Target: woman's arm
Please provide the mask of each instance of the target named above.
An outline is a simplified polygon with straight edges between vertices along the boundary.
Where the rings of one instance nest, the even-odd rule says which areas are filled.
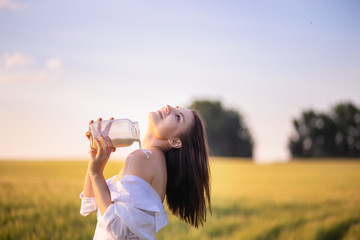
[[[111,153],[114,149],[112,145],[111,141],[109,137],[104,138],[101,134],[98,138],[94,138],[97,146],[97,150],[92,148],[90,152],[89,173],[89,180],[91,183],[94,195],[96,197],[96,201],[101,214],[102,216],[108,207],[112,204],[110,193],[104,176],[103,171],[107,163]]]
[[[96,174],[91,174],[91,180],[98,207],[102,216],[103,215],[107,209],[113,202],[111,199],[110,192],[107,185],[106,181],[103,175],[104,174],[98,174],[94,173]]]
[[[90,176],[90,161],[88,165],[88,166],[84,183],[84,197],[94,197],[94,192],[93,190],[91,181]],[[90,133],[88,130],[86,133],[86,136],[89,140],[90,138]],[[95,121],[91,120],[89,123],[89,125],[93,123]]]
[[[85,179],[84,184],[84,197],[93,197],[95,196],[94,193],[91,180],[90,175],[90,164],[89,162],[88,166]]]

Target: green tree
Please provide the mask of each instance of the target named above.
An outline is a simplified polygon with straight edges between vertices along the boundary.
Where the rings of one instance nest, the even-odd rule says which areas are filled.
[[[351,157],[360,157],[360,110],[355,106],[352,103],[347,102],[341,103],[336,105],[332,110],[331,115],[335,122],[337,126],[337,133],[335,137],[335,141],[336,145],[337,153],[340,156]]]
[[[330,112],[330,114],[321,113],[317,113],[312,110],[302,112],[301,117],[293,121],[293,125],[295,129],[295,134],[290,139],[289,144],[289,148],[293,157],[360,157],[360,111],[351,103],[341,103],[334,106]]]
[[[228,156],[249,157],[253,157],[253,141],[250,133],[243,120],[242,116],[237,112],[233,110],[224,109],[220,101],[196,100],[191,104],[190,108],[194,108],[200,113],[206,124],[206,132],[211,155],[220,156]]]
[[[309,111],[304,111],[300,119],[298,120],[294,120],[293,124],[297,133],[290,139],[290,150],[293,157],[328,157],[336,155],[336,148],[334,139],[337,131],[336,125],[332,119],[325,114],[321,113],[316,113],[311,110]]]

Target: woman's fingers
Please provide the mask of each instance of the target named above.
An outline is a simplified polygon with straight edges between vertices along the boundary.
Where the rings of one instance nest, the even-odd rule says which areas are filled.
[[[109,156],[110,156],[111,152],[115,152],[114,151],[115,148],[113,147],[111,139],[107,136],[105,137],[101,135],[99,136],[101,144],[102,142],[103,147],[103,151],[104,155]]]
[[[86,136],[89,140],[90,138],[91,133],[88,131],[86,132]]]
[[[105,139],[107,140],[109,148],[109,151],[114,152],[115,152],[116,148],[114,147],[112,142],[110,138],[107,136]]]
[[[97,153],[97,150],[93,148],[92,147],[89,151],[89,154],[93,157],[95,157]]]
[[[95,140],[97,147],[97,157],[101,156],[102,154],[103,156],[104,149],[103,151],[103,147],[99,139],[97,138],[95,138]]]
[[[104,131],[101,131],[101,125],[102,119],[100,116],[97,120],[95,128],[96,128],[96,132],[101,135],[98,136],[97,140],[96,142],[96,138],[94,138],[94,142],[97,144],[101,144],[98,147],[98,149],[102,148],[101,154],[106,154],[117,151],[116,150],[116,148],[114,148],[112,144],[111,139],[107,136],[113,122],[112,122],[114,119],[112,116],[109,120],[109,122],[105,127]],[[89,131],[86,132],[86,136],[89,140],[91,136],[91,132]],[[93,124],[94,122],[92,119],[89,123],[89,125]],[[106,139],[103,135],[102,137],[103,133],[106,137]],[[101,151],[98,151],[99,155],[100,154],[99,152]]]
[[[102,123],[101,125],[102,118],[98,118],[96,124],[96,131],[99,135],[101,132],[101,127]]]
[[[108,123],[106,125],[104,129],[103,133],[106,137],[108,135],[111,127],[113,123],[113,120],[110,119]]]
[[[108,155],[109,150],[108,143],[105,138],[101,135],[99,137],[101,143],[103,147],[104,154],[107,155]]]
[[[89,132],[91,131],[87,131],[86,133],[86,137],[90,140],[91,133]],[[92,119],[89,123],[89,125],[93,124],[94,122]]]

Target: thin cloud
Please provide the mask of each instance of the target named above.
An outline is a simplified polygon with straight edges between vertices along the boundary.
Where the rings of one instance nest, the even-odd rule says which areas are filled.
[[[34,63],[34,59],[31,56],[17,52],[13,54],[5,53],[0,56],[0,66],[2,65],[7,69],[9,69],[17,67],[23,67],[30,66]]]
[[[63,66],[63,64],[60,58],[54,58],[47,60],[45,64],[46,68],[52,70],[57,70],[62,68]]]
[[[3,8],[5,8],[13,10],[17,10],[22,8],[26,6],[25,5],[21,3],[15,2],[11,0],[0,0],[0,9]]]
[[[39,67],[36,63],[35,59],[31,56],[21,53],[15,53],[13,54],[5,53],[0,56],[0,84],[25,83],[36,83],[51,82],[60,80],[62,76],[63,64],[62,60],[56,57],[46,60],[44,64]]]

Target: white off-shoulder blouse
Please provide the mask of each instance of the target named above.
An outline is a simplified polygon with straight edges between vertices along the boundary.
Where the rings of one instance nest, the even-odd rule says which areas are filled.
[[[119,181],[112,182],[117,175],[107,180],[108,187],[111,195],[111,199],[114,203],[109,206],[103,215],[101,215],[97,205],[95,197],[85,198],[83,192],[80,194],[81,202],[81,207],[80,214],[86,216],[90,213],[97,210],[97,217],[98,221],[96,227],[94,239],[155,239],[155,233],[157,232],[168,223],[167,216],[163,204],[159,195],[147,181],[135,175],[123,175]]]

